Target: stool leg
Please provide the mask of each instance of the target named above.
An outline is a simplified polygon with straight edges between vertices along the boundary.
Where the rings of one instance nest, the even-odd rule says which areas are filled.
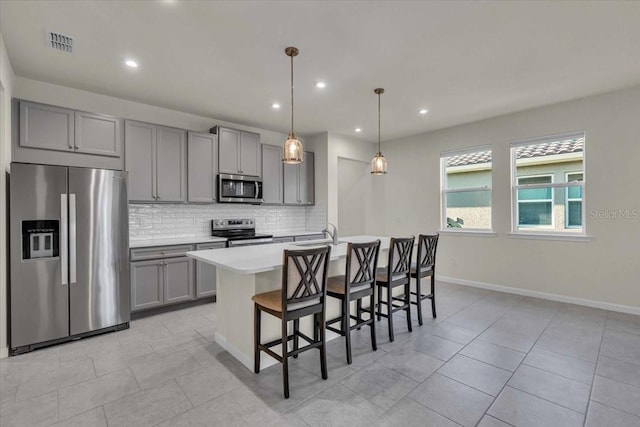
[[[370,297],[370,318],[371,322],[369,324],[371,335],[372,349],[377,352],[377,346],[375,329],[374,308],[375,307],[374,302],[374,297],[373,292]]]
[[[431,297],[432,308],[432,312],[433,318],[437,318],[436,314],[435,295],[435,271],[434,271],[431,276],[431,291],[432,299]]]
[[[407,307],[406,308],[407,323],[409,332],[412,332],[411,309],[410,292],[410,277],[405,287],[405,302],[404,302]]]
[[[299,319],[295,319],[293,323],[294,325],[294,330],[293,335],[294,333],[293,342],[293,350],[297,350],[298,349],[299,341],[298,333],[299,329]],[[299,358],[297,354],[292,357],[297,358]]]
[[[254,371],[256,374],[260,372],[260,352],[259,347],[261,331],[261,312],[257,304],[254,304]]]
[[[289,390],[288,367],[288,355],[287,322],[283,317],[282,322],[282,347],[283,381],[283,389],[285,398],[289,398]]]
[[[382,291],[381,286],[378,285],[377,287],[378,299],[378,303],[376,307],[377,319],[377,321],[380,321],[381,319],[380,313],[381,309],[382,301]]]
[[[357,323],[360,323],[362,320],[362,299],[358,299],[356,303],[356,311]],[[356,329],[360,330],[361,328],[361,326],[360,326]]]
[[[420,275],[416,275],[416,294],[417,310],[419,325],[422,326],[423,324],[422,311],[422,307],[421,303],[422,299],[421,288],[421,280],[419,276]]]
[[[320,323],[319,327],[320,331],[321,346],[320,348],[321,370],[322,379],[326,380],[328,377],[327,369],[326,352],[326,336],[325,319],[325,315],[324,311],[320,313]]]
[[[389,287],[387,287],[387,313],[389,333],[389,338],[392,343],[394,340],[393,319],[393,315],[392,292],[392,288],[389,283]]]
[[[342,306],[342,314],[343,318],[342,323],[342,329],[344,333],[345,337],[346,352],[347,358],[347,363],[350,364],[352,363],[351,345],[350,329],[350,304],[345,295]]]

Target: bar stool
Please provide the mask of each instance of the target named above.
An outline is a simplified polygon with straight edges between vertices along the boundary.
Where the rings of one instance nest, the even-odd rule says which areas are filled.
[[[421,302],[426,299],[430,299],[432,307],[432,316],[436,319],[435,292],[435,270],[436,252],[439,234],[429,235],[424,235],[420,234],[419,239],[416,263],[412,263],[411,277],[416,279],[416,292],[411,292],[411,295],[415,296],[416,300],[410,302],[417,306],[418,317],[419,325],[423,325],[422,310]],[[430,276],[431,282],[431,293],[427,295],[421,294],[421,279]]]
[[[408,330],[412,331],[410,311],[410,282],[411,260],[415,237],[407,238],[391,238],[390,243],[388,261],[387,267],[382,268],[378,268],[376,279],[378,293],[377,316],[378,322],[382,316],[388,319],[389,337],[390,341],[394,342],[393,321],[393,313],[402,310],[406,311]],[[395,297],[392,295],[393,289],[400,286],[404,286],[404,294],[400,297]],[[387,300],[382,300],[382,288],[386,289]],[[387,313],[382,313],[381,305],[387,305]],[[394,300],[399,302],[402,304],[394,304]]]
[[[351,330],[367,325],[370,327],[372,348],[375,352],[377,348],[375,330],[375,304],[374,300],[375,290],[375,278],[380,244],[380,240],[366,243],[348,243],[347,252],[345,275],[330,277],[327,283],[327,295],[340,300],[341,304],[341,316],[326,322],[326,328],[345,337],[346,347],[347,363],[352,364],[351,337]],[[351,315],[350,306],[351,301],[356,301],[356,316]],[[369,296],[369,308],[362,308],[362,300]],[[340,321],[340,329],[329,326]],[[361,318],[363,311],[369,314],[368,319]],[[352,319],[357,322],[351,326]]]
[[[322,379],[327,379],[325,318],[326,289],[328,266],[331,249],[328,245],[317,248],[298,250],[284,250],[284,257],[282,275],[282,289],[259,294],[252,297],[254,303],[254,373],[260,373],[260,351],[263,351],[283,364],[283,388],[285,398],[289,398],[288,362],[290,356],[296,357],[300,352],[319,347]],[[261,315],[262,311],[281,319],[282,338],[261,344]],[[299,318],[314,315],[314,337],[311,338],[299,331]],[[270,348],[277,345],[282,345],[282,356],[276,353]],[[298,349],[299,338],[302,338],[310,344]],[[288,334],[288,321],[293,321],[293,334]],[[289,352],[288,343],[293,339],[293,350]]]

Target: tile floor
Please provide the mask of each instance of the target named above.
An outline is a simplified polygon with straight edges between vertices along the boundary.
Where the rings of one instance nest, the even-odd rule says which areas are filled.
[[[130,329],[42,350],[0,361],[0,423],[3,427],[52,425],[77,426],[236,426],[356,426],[360,425],[445,426],[640,426],[640,317],[583,307],[439,283],[438,320],[430,319],[410,333],[397,313],[395,343],[389,343],[384,321],[377,323],[379,351],[371,351],[366,327],[353,338],[354,364],[346,365],[343,338],[328,343],[329,380],[321,381],[317,351],[307,352],[290,364],[291,399],[283,400],[280,364],[255,375],[214,343],[215,303],[149,317],[132,322]]]

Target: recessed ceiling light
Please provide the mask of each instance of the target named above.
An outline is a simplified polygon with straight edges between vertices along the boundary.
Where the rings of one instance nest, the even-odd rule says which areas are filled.
[[[316,83],[316,87],[319,88],[324,88],[326,87],[326,83],[321,81],[320,81]]]
[[[138,68],[139,65],[138,64],[135,60],[131,59],[127,59],[124,61],[125,65],[126,65],[131,68]]]
[[[272,106],[273,109],[280,109],[281,107],[282,106],[278,103],[273,103]]]
[[[418,110],[418,113],[422,115],[426,115],[428,112],[428,110],[423,108],[423,109]]]
[[[362,129],[360,128],[355,128],[354,131],[358,133],[362,132]]]

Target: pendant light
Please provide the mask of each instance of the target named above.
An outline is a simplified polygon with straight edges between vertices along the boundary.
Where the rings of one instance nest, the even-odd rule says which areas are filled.
[[[290,57],[291,69],[291,131],[283,145],[283,154],[282,161],[286,164],[298,164],[303,162],[303,148],[301,143],[297,138],[294,132],[294,95],[293,72],[293,57],[298,55],[299,51],[296,47],[287,47],[285,50],[285,54]]]
[[[371,163],[371,175],[382,175],[387,173],[387,162],[381,152],[380,121],[381,123],[380,114],[380,95],[385,92],[383,88],[377,88],[373,90],[378,96],[378,151],[373,159]]]

